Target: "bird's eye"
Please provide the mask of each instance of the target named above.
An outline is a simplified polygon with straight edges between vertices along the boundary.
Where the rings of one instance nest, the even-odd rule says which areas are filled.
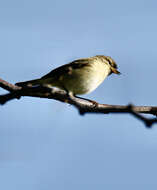
[[[107,57],[107,60],[110,65],[115,68],[117,68],[117,66],[113,59],[112,59],[109,57]]]

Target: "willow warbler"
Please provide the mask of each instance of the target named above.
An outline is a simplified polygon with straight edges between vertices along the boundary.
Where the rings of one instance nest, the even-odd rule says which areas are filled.
[[[115,62],[111,57],[102,55],[98,55],[91,57],[78,59],[57,68],[51,71],[51,72],[44,76],[38,79],[22,82],[16,83],[16,85],[23,87],[32,87],[41,85],[49,87],[58,87],[58,88],[66,90],[68,93],[72,93],[73,95],[86,94],[91,92],[97,88],[104,80],[106,77],[113,73],[117,74],[121,73],[117,70],[117,66]]]

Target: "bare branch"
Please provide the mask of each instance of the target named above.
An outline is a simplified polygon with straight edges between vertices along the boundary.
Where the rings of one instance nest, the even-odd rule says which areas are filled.
[[[6,81],[0,78],[0,87],[4,89],[10,91],[8,92],[13,92],[17,90],[20,90],[22,88],[20,87],[19,87],[10,83],[9,83]]]
[[[0,95],[0,104],[2,105],[9,101],[13,99],[18,99],[22,96],[26,96],[43,98],[54,99],[59,101],[68,103],[76,107],[81,115],[85,114],[86,113],[101,113],[105,114],[112,113],[129,113],[131,114],[138,119],[144,122],[147,127],[151,127],[154,123],[157,123],[157,119],[155,118],[151,118],[149,119],[140,114],[151,114],[156,116],[157,114],[157,107],[153,106],[146,106],[120,105],[116,105],[100,104],[92,100],[85,99],[78,97],[73,96],[69,96],[65,91],[58,89],[54,88],[50,88],[42,86],[34,87],[30,87],[22,88],[15,85],[11,84],[4,80],[0,79],[0,87],[9,91],[10,93],[4,95]]]

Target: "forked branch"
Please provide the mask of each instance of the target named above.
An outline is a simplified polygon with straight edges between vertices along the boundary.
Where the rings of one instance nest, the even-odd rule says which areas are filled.
[[[13,84],[11,84],[6,81],[2,79],[0,79],[0,87],[8,91],[9,91],[9,93],[2,95],[0,95],[0,104],[3,105],[7,102],[14,99],[20,99],[20,97],[25,96],[35,97],[42,98],[54,99],[59,101],[68,103],[76,107],[81,115],[83,115],[86,113],[108,114],[111,113],[129,113],[131,114],[138,119],[142,121],[143,121],[146,126],[146,127],[150,127],[155,123],[157,123],[157,117],[156,119],[157,113],[157,107],[155,106],[146,106],[122,105],[118,105],[100,104],[92,100],[84,99],[79,97],[69,96],[65,91],[58,89],[54,88],[50,88],[42,86],[34,87],[29,87],[25,88],[19,87]],[[144,117],[142,114],[150,114],[155,116],[156,117],[148,118]]]

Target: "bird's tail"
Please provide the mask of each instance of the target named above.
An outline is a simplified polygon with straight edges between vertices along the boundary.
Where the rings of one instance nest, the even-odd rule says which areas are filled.
[[[41,80],[39,79],[34,79],[36,80],[32,80],[21,82],[16,83],[15,85],[22,87],[28,87],[37,86],[41,84]]]

